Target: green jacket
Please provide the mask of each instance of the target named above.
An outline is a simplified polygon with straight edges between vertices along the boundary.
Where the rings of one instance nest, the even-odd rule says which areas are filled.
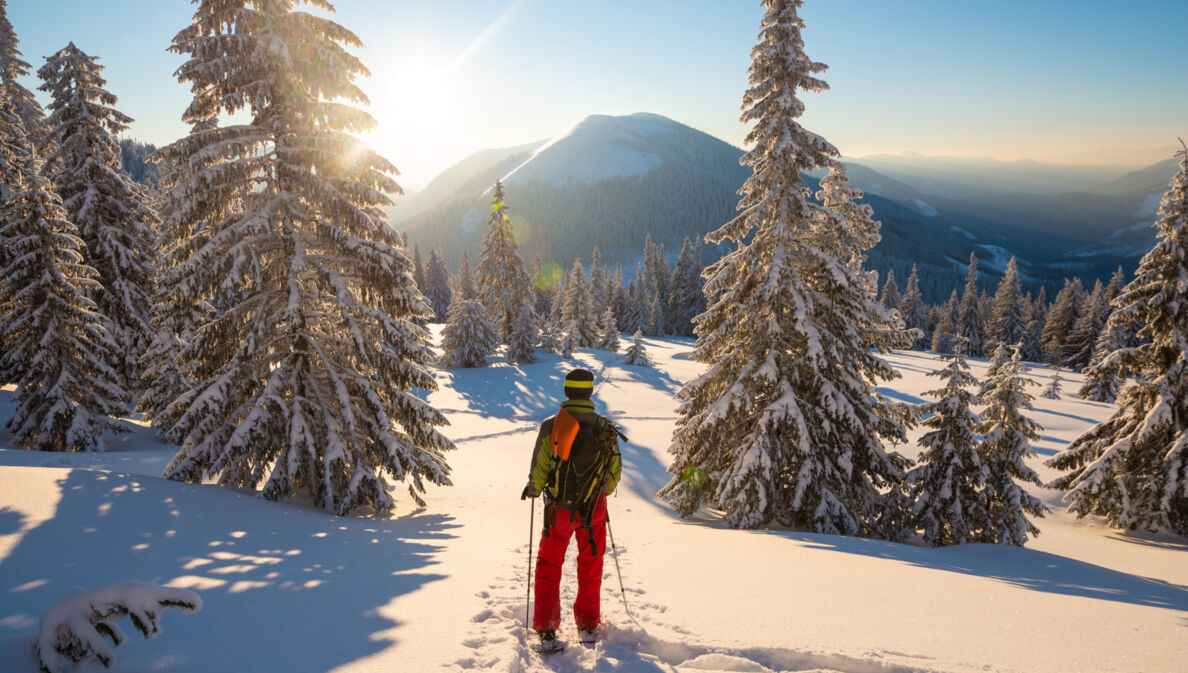
[[[553,455],[551,437],[555,416],[546,420],[542,423],[535,443],[529,479],[536,493],[544,492],[553,463]],[[580,422],[594,425],[605,424],[614,425],[612,421],[594,412],[594,402],[586,400],[567,400],[561,404],[561,409],[573,414]],[[603,476],[606,494],[612,493],[620,480],[622,471],[621,458],[618,446],[618,435],[616,434],[614,451],[606,471]],[[550,495],[556,496],[556,485],[550,491]]]

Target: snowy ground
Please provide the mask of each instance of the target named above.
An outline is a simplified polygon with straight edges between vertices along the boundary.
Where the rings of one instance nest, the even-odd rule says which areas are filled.
[[[938,549],[791,531],[738,531],[724,528],[713,515],[683,521],[652,496],[666,482],[667,446],[675,418],[672,393],[701,367],[688,359],[688,340],[647,340],[656,369],[621,367],[621,356],[584,350],[570,363],[546,355],[536,364],[439,373],[442,388],[429,399],[447,412],[458,451],[449,456],[455,486],[430,490],[424,510],[406,500],[393,518],[337,518],[298,504],[275,504],[212,486],[180,485],[158,477],[173,451],[145,428],[113,441],[108,455],[60,455],[0,449],[0,672],[33,673],[32,644],[41,612],[72,587],[135,580],[191,589],[200,593],[205,606],[198,614],[165,613],[160,637],[147,642],[134,633],[117,651],[116,671],[283,671],[287,673],[493,670],[510,672],[629,671],[836,671],[854,673],[1007,671],[1018,672],[1164,672],[1188,669],[1188,539],[1124,534],[1056,511],[1038,522],[1043,533],[1025,549],[972,545]],[[524,624],[530,505],[519,500],[536,425],[556,409],[565,370],[579,363],[599,373],[598,407],[626,427],[624,482],[609,505],[632,621],[625,612],[614,563],[608,557],[603,585],[604,639],[592,650],[578,646],[546,660],[526,650]],[[1035,419],[1045,428],[1034,465],[1045,480],[1054,474],[1039,463],[1110,411],[1110,406],[1076,399],[1078,380],[1066,382],[1062,401],[1037,400]],[[930,355],[904,352],[890,358],[905,377],[883,388],[890,397],[913,402],[939,382],[923,375],[939,365]],[[571,575],[563,584],[563,617],[576,587]],[[11,412],[10,392],[0,392],[0,421]],[[1036,490],[1049,505],[1058,507],[1060,494]],[[1047,382],[1050,370],[1034,369],[1036,381]],[[539,504],[532,537],[539,536]]]

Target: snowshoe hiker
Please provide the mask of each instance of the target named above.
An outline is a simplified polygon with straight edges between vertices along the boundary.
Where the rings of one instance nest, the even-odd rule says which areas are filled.
[[[563,562],[570,538],[576,535],[578,545],[577,572],[579,587],[573,607],[574,619],[584,641],[593,636],[600,623],[600,588],[605,550],[607,514],[606,496],[613,492],[621,477],[621,460],[618,441],[622,435],[612,421],[594,412],[593,394],[594,374],[586,369],[575,369],[565,376],[564,392],[567,399],[558,414],[542,423],[534,446],[529,480],[522,493],[521,499],[545,495],[545,515],[535,573],[535,608],[532,625],[545,648],[555,640],[555,631],[560,625],[560,584]]]

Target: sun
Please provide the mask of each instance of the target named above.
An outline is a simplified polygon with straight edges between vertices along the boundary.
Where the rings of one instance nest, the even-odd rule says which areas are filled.
[[[453,123],[456,100],[456,87],[444,70],[427,64],[426,63],[393,64],[390,68],[382,65],[373,69],[371,78],[361,85],[371,101],[370,113],[377,121],[376,129],[365,138],[376,146],[407,146],[435,134]]]

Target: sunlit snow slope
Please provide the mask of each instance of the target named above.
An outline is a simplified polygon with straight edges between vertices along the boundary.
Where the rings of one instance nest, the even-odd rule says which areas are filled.
[[[724,528],[712,512],[684,521],[652,496],[666,481],[667,447],[675,419],[673,393],[702,367],[688,358],[688,341],[648,339],[655,369],[625,367],[619,355],[584,350],[568,363],[546,354],[537,364],[437,373],[442,388],[428,399],[447,413],[458,450],[449,456],[455,486],[430,490],[427,509],[416,509],[406,495],[393,518],[336,518],[298,503],[275,504],[213,486],[176,484],[158,478],[174,448],[157,443],[147,428],[112,442],[112,454],[56,455],[0,449],[0,672],[35,672],[31,649],[40,613],[71,587],[135,580],[194,589],[205,603],[197,614],[166,613],[159,637],[145,642],[126,624],[130,640],[116,650],[118,671],[282,671],[286,673],[425,671],[838,671],[849,673],[1010,671],[1089,673],[1182,671],[1188,658],[1188,540],[1122,533],[1055,511],[1037,523],[1043,533],[1025,549],[972,545],[938,549],[793,531],[740,531]],[[526,650],[524,624],[530,517],[534,546],[542,512],[519,500],[536,425],[556,409],[564,373],[577,364],[598,372],[598,407],[626,427],[625,477],[609,508],[632,621],[625,609],[613,560],[607,559],[603,584],[604,638],[593,650],[577,646],[546,660]],[[1073,397],[1080,380],[1072,374],[1061,401],[1037,400],[1035,418],[1045,429],[1033,465],[1046,480],[1054,474],[1040,463],[1112,409]],[[892,398],[914,402],[939,382],[924,375],[940,365],[931,355],[903,352],[889,358],[905,377],[882,388]],[[563,583],[563,616],[567,619],[575,585],[571,575]],[[11,413],[10,392],[0,393],[0,419]],[[1058,507],[1059,493],[1038,493],[1050,506]],[[1045,382],[1052,372],[1039,367],[1031,375]]]

